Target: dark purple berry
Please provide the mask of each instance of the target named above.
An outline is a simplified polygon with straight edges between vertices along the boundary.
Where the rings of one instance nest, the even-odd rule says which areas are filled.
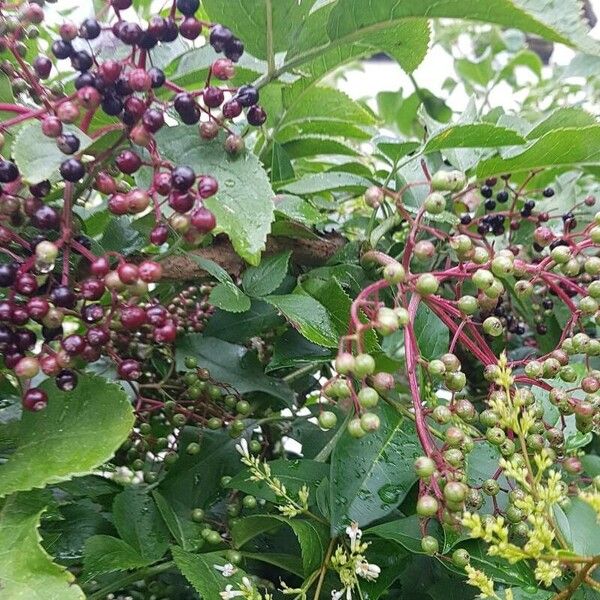
[[[182,13],[185,17],[193,16],[199,7],[199,0],[177,0],[176,5],[178,11]]]
[[[47,230],[58,229],[60,222],[60,216],[57,210],[47,205],[42,205],[36,210],[31,217],[31,224],[38,229]]]
[[[52,63],[48,57],[42,56],[38,56],[33,62],[33,67],[35,72],[41,79],[45,79],[49,77],[52,67]]]
[[[209,41],[214,50],[219,53],[224,50],[227,43],[231,42],[234,38],[233,32],[227,28],[221,25],[217,24],[213,26],[210,32]]]
[[[240,87],[236,95],[236,100],[244,107],[249,107],[257,104],[259,100],[259,93],[257,89],[253,86],[249,85],[245,85]]]
[[[50,299],[53,304],[58,307],[71,309],[75,307],[76,301],[76,295],[69,287],[60,285],[54,288],[50,294]]]
[[[19,170],[15,164],[7,160],[0,160],[0,183],[10,183],[15,181],[19,176]]]
[[[259,126],[263,125],[266,121],[267,115],[265,111],[261,106],[256,105],[249,108],[247,114],[247,119],[249,124],[253,126]]]
[[[60,173],[63,178],[64,179],[69,182],[76,182],[82,179],[85,175],[85,168],[82,162],[78,160],[73,158],[69,158],[61,164],[60,169]]]
[[[53,42],[51,49],[56,58],[61,59],[67,59],[72,55],[74,51],[73,47],[70,42],[60,39]]]
[[[194,183],[196,177],[194,171],[188,166],[179,166],[172,170],[171,177],[173,187],[181,192],[185,192],[189,190]]]
[[[55,379],[55,383],[58,389],[65,392],[69,392],[74,390],[77,385],[78,379],[76,373],[70,370],[64,369],[57,374]]]
[[[71,133],[64,133],[56,139],[56,143],[58,148],[65,154],[74,154],[79,150],[80,146],[80,142],[79,138],[75,135]]]
[[[225,56],[233,62],[238,62],[242,56],[244,52],[244,45],[239,39],[235,38],[230,41],[226,43],[224,52]]]
[[[166,77],[163,71],[159,68],[153,67],[148,72],[152,82],[152,88],[156,89],[162,87],[166,81]]]
[[[79,32],[80,36],[84,39],[89,40],[96,39],[101,33],[101,27],[98,21],[92,18],[87,18],[89,19],[84,20],[80,27]]]

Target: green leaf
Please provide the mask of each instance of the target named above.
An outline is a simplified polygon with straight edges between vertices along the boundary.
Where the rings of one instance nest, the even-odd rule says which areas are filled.
[[[258,265],[274,216],[273,199],[274,195],[267,176],[256,156],[246,151],[242,156],[232,157],[225,152],[222,137],[208,142],[199,138],[196,130],[191,127],[178,126],[163,129],[155,136],[163,158],[192,167],[198,173],[211,173],[219,182],[219,191],[217,195],[205,200],[205,204],[216,216],[218,227],[228,235],[237,253],[252,265]]]
[[[247,294],[254,297],[258,297],[267,295],[277,290],[282,283],[287,273],[289,260],[291,255],[291,250],[283,253],[268,257],[263,258],[259,266],[248,268],[244,273],[242,279],[242,284]]]
[[[331,460],[330,485],[330,496],[333,500],[331,508],[331,524],[332,534],[339,534],[350,521],[355,521],[363,526],[387,515],[399,505],[417,479],[413,467],[414,460],[421,452],[412,423],[402,418],[394,408],[384,404],[378,411],[381,421],[381,426],[376,432],[357,440],[345,431],[334,448]]]
[[[260,534],[277,528],[284,524],[292,529],[297,538],[301,548],[305,576],[308,575],[320,567],[324,557],[329,539],[327,528],[322,524],[307,520],[297,518],[291,519],[285,517],[273,515],[253,515],[237,520],[231,529],[233,541],[237,547],[241,547],[250,540]]]
[[[513,173],[547,167],[586,165],[598,164],[600,160],[600,125],[591,125],[586,127],[574,128],[567,128],[552,130],[542,136],[532,143],[526,150],[515,156],[508,158],[496,157],[480,162],[477,168],[477,176],[482,177],[509,172]]]
[[[242,552],[243,557],[247,559],[254,560],[269,564],[288,571],[302,578],[304,577],[304,571],[300,557],[293,554],[269,553]]]
[[[152,560],[141,557],[137,551],[124,541],[116,537],[105,535],[94,535],[87,539],[85,544],[84,561],[84,565],[85,579],[89,581],[99,575],[119,571],[123,571],[131,569],[140,568],[151,564]]]
[[[431,309],[421,303],[418,308],[414,323],[414,330],[416,339],[421,355],[427,360],[431,360],[440,356],[448,346],[449,342],[449,330]]]
[[[201,544],[201,530],[203,525],[181,515],[174,508],[158,490],[154,490],[152,494],[157,507],[163,519],[169,530],[179,545],[185,550],[192,551],[197,549]]]
[[[450,126],[438,132],[429,139],[426,144],[424,150],[426,152],[431,152],[449,148],[478,148],[507,146],[524,144],[526,141],[520,134],[513,130],[503,127],[495,126],[488,123],[475,123],[466,125],[460,124]]]
[[[225,283],[218,283],[211,291],[209,298],[210,303],[223,310],[235,313],[242,313],[250,309],[251,305],[250,298],[241,291],[238,287],[233,284]]]
[[[113,216],[102,230],[102,236],[100,240],[100,244],[103,250],[123,253],[128,254],[139,250],[145,246],[147,242],[144,238],[133,226],[133,220],[129,217],[124,216],[116,217]]]
[[[239,0],[228,2],[223,2],[219,0],[204,0],[203,6],[213,21],[229,26],[243,41],[247,51],[257,58],[266,59],[278,52],[286,51],[295,32],[302,25],[310,10],[312,2],[299,2],[295,0]]]
[[[567,539],[571,540],[573,551],[581,555],[588,556],[594,556],[600,554],[600,526],[597,520],[597,515],[590,505],[577,498],[573,498],[568,506],[563,509],[570,529],[570,535]]]
[[[358,151],[340,140],[322,135],[312,135],[289,141],[283,145],[286,153],[293,159],[314,157],[324,155],[358,156]]]
[[[113,515],[114,523],[121,538],[136,550],[142,558],[154,561],[161,558],[169,545],[169,533],[152,497],[141,487],[129,487],[115,497],[113,504]]]
[[[527,134],[527,138],[532,139],[536,139],[555,129],[583,127],[591,126],[596,124],[596,118],[588,112],[578,107],[561,107],[552,112],[550,115],[545,117],[530,130]]]
[[[481,60],[474,61],[464,58],[459,59],[455,61],[455,67],[458,75],[464,79],[482,87],[485,87],[494,78],[494,70],[492,64],[492,58],[491,53],[487,53]]]
[[[252,298],[250,309],[242,314],[236,314],[218,310],[211,317],[204,332],[206,336],[218,338],[228,342],[237,343],[243,343],[249,339],[276,327],[284,322],[283,318],[279,316],[274,308],[266,303]]]
[[[224,566],[228,561],[218,552],[199,554],[193,554],[178,547],[173,547],[172,552],[175,563],[181,572],[203,599],[207,600],[220,598],[220,592],[224,591],[227,585],[232,585],[236,590],[246,573],[238,567],[230,577],[225,577],[215,566]]]
[[[298,294],[288,294],[290,295],[268,296],[261,299],[276,307],[291,323],[300,333],[310,341],[321,346],[332,348],[338,346],[338,335],[330,315],[322,304],[310,296]]]
[[[267,372],[290,368],[297,368],[311,364],[317,366],[326,363],[333,359],[333,353],[331,350],[310,342],[294,329],[288,329],[275,342],[272,358],[267,368]]]
[[[369,180],[361,176],[349,173],[333,172],[329,172],[306,176],[295,182],[284,186],[284,190],[291,194],[300,195],[311,195],[331,191],[341,191],[345,190],[354,191],[363,191],[372,184]]]
[[[258,391],[266,393],[287,403],[292,402],[294,394],[291,389],[284,383],[264,375],[263,370],[255,355],[242,346],[231,344],[215,338],[205,337],[199,334],[189,334],[181,337],[177,345],[177,361],[179,370],[184,368],[183,359],[189,355],[197,357],[200,365],[210,370],[212,377],[219,382],[231,385],[241,394]]]
[[[310,489],[312,499],[320,481],[327,476],[329,469],[324,463],[306,459],[290,460],[279,459],[267,462],[274,477],[278,478],[286,487],[289,493],[295,496],[304,484]],[[277,496],[265,483],[251,480],[249,470],[245,468],[232,478],[227,487],[236,490],[273,502],[277,502]]]
[[[386,140],[386,141],[377,142],[377,148],[394,162],[398,162],[406,156],[419,148],[420,144],[417,142],[412,141],[398,142]]]
[[[536,34],[550,40],[589,49],[590,52],[597,52],[597,46],[589,36],[579,16],[579,3],[575,0],[551,0],[543,2],[536,0],[424,0],[417,2],[390,0],[381,0],[369,6],[369,10],[365,10],[363,5],[352,0],[338,0],[331,11],[327,28],[328,37],[334,41],[343,40],[347,43],[360,38],[367,33],[372,34],[384,32],[402,19],[418,17],[437,18],[453,18],[494,23]]]
[[[307,201],[298,197],[290,195],[278,195],[276,198],[275,212],[277,214],[299,222],[307,226],[311,226],[323,220],[320,212]]]
[[[364,534],[374,535],[388,540],[392,540],[399,543],[410,552],[414,554],[424,554],[421,545],[422,533],[420,519],[416,514],[402,519],[392,521],[367,529]],[[433,520],[428,523],[427,533],[438,539],[440,548],[444,548],[444,533],[438,522]]]
[[[133,414],[127,395],[120,387],[99,377],[82,374],[75,392],[60,392],[51,380],[41,385],[48,395],[48,405],[42,412],[24,412],[21,422],[18,448],[0,468],[0,497],[16,491],[23,491],[67,480],[75,476],[87,474],[109,459],[127,437],[133,425]]]
[[[296,176],[290,159],[291,158],[279,142],[273,142],[272,147],[271,166],[271,181],[275,183],[292,180]]]
[[[0,596],[8,600],[85,600],[84,592],[74,583],[75,577],[63,567],[53,563],[51,558],[40,545],[40,536],[38,532],[41,515],[45,509],[48,498],[44,493],[36,492],[14,494],[5,500],[0,513]]]
[[[55,140],[44,135],[41,128],[41,122],[35,121],[25,126],[19,131],[12,148],[13,156],[22,176],[28,183],[33,184],[49,179],[56,175],[59,167],[66,158],[57,146]],[[81,142],[79,150],[84,150],[93,142],[90,138],[74,126],[64,125],[64,132],[76,133]]]

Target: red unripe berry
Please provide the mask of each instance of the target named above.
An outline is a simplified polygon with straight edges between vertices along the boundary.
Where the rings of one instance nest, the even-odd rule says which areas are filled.
[[[235,68],[234,63],[230,60],[226,58],[218,58],[213,64],[211,70],[212,74],[218,79],[223,80],[228,80],[234,77],[235,73]]]
[[[108,210],[112,213],[118,215],[123,215],[127,213],[129,209],[129,204],[126,196],[122,194],[115,194],[109,198],[108,203]]]
[[[109,260],[106,256],[102,256],[95,259],[91,264],[90,269],[93,275],[97,277],[104,277],[110,270],[110,265]]]
[[[86,344],[81,354],[81,356],[86,362],[91,363],[100,359],[101,353],[100,349],[96,347],[91,346],[90,344]]]
[[[78,107],[75,103],[70,101],[67,101],[60,104],[56,109],[56,114],[59,120],[63,123],[71,124],[75,122],[79,118],[80,112]]]
[[[145,128],[151,133],[155,133],[163,127],[164,123],[164,117],[162,111],[155,109],[150,109],[146,110],[142,116],[142,121]]]
[[[132,116],[135,120],[139,120],[145,112],[146,108],[146,104],[142,99],[135,96],[131,96],[125,101],[124,108],[127,113]]]
[[[39,320],[43,318],[49,312],[50,306],[47,300],[43,298],[35,297],[29,299],[27,303],[27,310],[29,315],[32,319]]]
[[[123,361],[118,365],[117,370],[119,377],[125,380],[133,381],[139,379],[141,376],[141,367],[138,361],[132,359],[128,359]]]
[[[198,190],[200,197],[204,199],[212,196],[216,194],[218,190],[218,183],[216,179],[211,176],[204,175],[199,178],[198,186]]]
[[[89,329],[86,335],[87,342],[92,346],[97,347],[103,346],[109,342],[110,336],[106,330],[99,327],[94,327]]]
[[[120,318],[121,324],[127,329],[133,330],[142,327],[146,322],[146,313],[144,309],[138,306],[126,306],[122,308]]]
[[[149,91],[151,89],[152,81],[150,76],[145,69],[138,68],[131,71],[128,76],[128,81],[130,86],[134,91],[139,92]]]
[[[228,119],[232,119],[238,117],[242,112],[243,108],[241,104],[236,100],[232,99],[224,103],[222,110],[223,112],[223,116]]]
[[[54,116],[49,116],[43,119],[41,126],[44,135],[51,138],[55,138],[61,135],[63,127],[60,119]]]
[[[13,311],[12,320],[13,324],[18,325],[22,325],[26,324],[29,320],[29,314],[27,310],[22,306],[15,306]]]
[[[20,294],[29,296],[33,294],[36,290],[38,286],[35,276],[30,273],[23,273],[18,275],[15,282],[15,290]]]
[[[87,110],[91,110],[95,109],[100,105],[102,98],[98,90],[90,86],[85,86],[77,91],[77,99],[80,105]]]
[[[155,329],[153,336],[155,342],[160,343],[172,343],[175,341],[177,333],[177,329],[173,322],[170,321],[162,327]]]
[[[84,299],[93,301],[98,300],[101,298],[105,291],[105,287],[104,282],[100,279],[94,277],[84,280],[81,285],[81,294]]]
[[[65,22],[59,26],[59,34],[61,38],[65,41],[71,41],[75,39],[78,35],[78,29],[76,25],[72,22]]]
[[[212,121],[202,122],[199,128],[200,135],[202,139],[207,140],[212,140],[218,135],[219,131],[219,126],[216,122]]]
[[[144,282],[151,283],[156,282],[161,279],[162,273],[162,266],[158,262],[152,261],[143,261],[138,268],[139,272],[139,276]]]
[[[150,203],[150,197],[148,193],[144,190],[139,189],[135,189],[128,193],[127,197],[128,205],[128,212],[132,214],[140,213],[147,209]]]
[[[122,70],[122,66],[120,62],[110,59],[105,61],[100,65],[99,70],[101,76],[104,81],[109,84],[115,83],[118,80]]]
[[[128,150],[124,150],[117,156],[116,160],[116,164],[120,171],[126,174],[133,174],[140,168],[142,163],[141,158],[137,154],[132,151]]]
[[[169,194],[171,190],[172,186],[172,181],[170,172],[160,172],[155,175],[153,179],[153,187],[160,195],[165,196]]]
[[[217,108],[223,103],[224,99],[224,93],[219,87],[210,86],[204,89],[203,96],[204,102],[207,107],[212,108]]]
[[[40,367],[38,360],[34,357],[24,357],[19,360],[19,362],[15,365],[14,370],[16,375],[21,378],[30,379],[34,377],[38,374]]]
[[[194,197],[188,193],[184,193],[172,192],[169,196],[168,203],[171,208],[175,211],[179,213],[185,213],[191,210],[194,204]]]
[[[159,224],[151,231],[150,236],[150,242],[158,246],[163,244],[167,241],[168,237],[168,227],[163,224]]]
[[[38,25],[42,23],[44,19],[44,13],[43,9],[40,5],[31,3],[26,8],[24,16],[26,20],[33,24]]]
[[[120,281],[126,285],[132,285],[138,280],[139,276],[139,271],[137,266],[130,263],[123,262],[118,265],[117,271]]]
[[[113,177],[106,172],[102,171],[96,176],[94,184],[94,188],[100,192],[104,194],[114,194],[116,190],[116,183]]]
[[[191,223],[196,230],[201,233],[207,233],[213,230],[216,225],[216,219],[213,213],[209,210],[203,207],[201,207],[192,213],[191,218]]]
[[[42,390],[38,388],[31,388],[24,394],[22,403],[24,409],[29,411],[36,412],[42,410],[47,406],[48,400],[47,394]]]
[[[45,375],[50,376],[57,374],[61,367],[58,363],[56,358],[53,354],[41,357],[40,362],[41,370]]]
[[[153,139],[151,132],[142,125],[136,125],[131,131],[129,137],[134,144],[144,147],[148,147],[151,143]]]

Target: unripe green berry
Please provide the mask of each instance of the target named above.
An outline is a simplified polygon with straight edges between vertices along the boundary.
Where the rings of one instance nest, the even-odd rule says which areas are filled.
[[[369,354],[360,354],[355,357],[354,373],[356,377],[361,378],[365,377],[374,373],[375,369],[375,361],[373,357]]]
[[[490,271],[483,269],[479,269],[475,271],[472,277],[473,282],[479,289],[484,290],[488,289],[495,281],[494,275]]]
[[[347,425],[347,429],[350,436],[357,439],[364,437],[366,435],[366,431],[362,428],[361,423],[361,418],[352,418]]]
[[[322,428],[327,430],[331,429],[335,427],[337,423],[337,418],[336,414],[330,411],[323,411],[319,416],[318,420],[319,424]]]
[[[360,419],[360,423],[362,428],[365,432],[372,432],[378,430],[380,426],[380,419],[375,413],[365,412]]]
[[[399,327],[399,322],[394,310],[386,307],[383,307],[378,310],[375,318],[374,325],[377,331],[383,336],[387,336],[396,331]]]
[[[447,501],[459,503],[465,501],[468,491],[468,489],[466,485],[460,482],[451,481],[446,484],[443,491],[444,499]]]
[[[192,510],[191,516],[193,521],[197,523],[199,523],[203,521],[205,516],[205,511],[201,508],[196,508]]]
[[[428,495],[423,495],[418,499],[416,507],[416,511],[419,516],[424,517],[430,517],[435,516],[439,508],[439,504],[435,497]]]
[[[435,465],[434,461],[430,458],[426,456],[421,456],[416,459],[414,465],[415,471],[417,475],[421,478],[427,478],[434,474],[435,469]]]
[[[370,387],[363,387],[358,393],[358,401],[362,408],[367,409],[371,409],[377,406],[379,399],[379,395],[376,390]]]
[[[433,192],[425,198],[424,205],[425,210],[430,214],[435,215],[442,213],[446,207],[446,200],[443,194],[437,192]]]
[[[485,333],[491,336],[496,337],[502,335],[504,329],[502,324],[500,320],[496,317],[489,317],[484,320],[482,325]]]
[[[478,303],[476,298],[470,295],[466,295],[458,299],[457,305],[459,309],[462,313],[467,315],[471,315],[475,313],[478,309]]]
[[[483,482],[482,486],[482,490],[486,495],[491,496],[495,496],[499,493],[500,489],[498,482],[494,479],[488,479]]]
[[[404,268],[399,262],[395,262],[389,264],[384,267],[383,272],[383,276],[386,281],[392,285],[404,282],[406,277],[406,273]]]
[[[439,287],[439,283],[436,277],[430,273],[426,273],[419,276],[415,284],[416,290],[420,295],[425,296],[430,295],[436,293]]]
[[[421,541],[421,548],[425,554],[432,556],[439,552],[439,542],[435,537],[431,536],[424,536]]]
[[[458,549],[453,552],[452,557],[452,562],[456,567],[461,568],[465,568],[469,564],[470,560],[470,556],[468,552],[464,549]]]
[[[355,365],[355,360],[352,354],[344,352],[337,355],[335,362],[335,368],[337,372],[343,375],[347,375],[352,373],[354,369]]]

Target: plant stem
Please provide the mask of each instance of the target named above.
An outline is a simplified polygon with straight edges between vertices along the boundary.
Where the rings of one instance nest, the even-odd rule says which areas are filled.
[[[328,549],[321,567],[319,575],[319,579],[317,585],[314,596],[314,600],[319,600],[321,591],[326,573],[328,564],[332,553],[336,538],[333,538],[330,542]]]
[[[106,596],[114,591],[121,589],[128,584],[133,583],[145,578],[157,575],[174,567],[174,561],[169,561],[167,562],[130,573],[117,580],[112,582],[99,590],[87,596],[88,600],[104,600]]]

